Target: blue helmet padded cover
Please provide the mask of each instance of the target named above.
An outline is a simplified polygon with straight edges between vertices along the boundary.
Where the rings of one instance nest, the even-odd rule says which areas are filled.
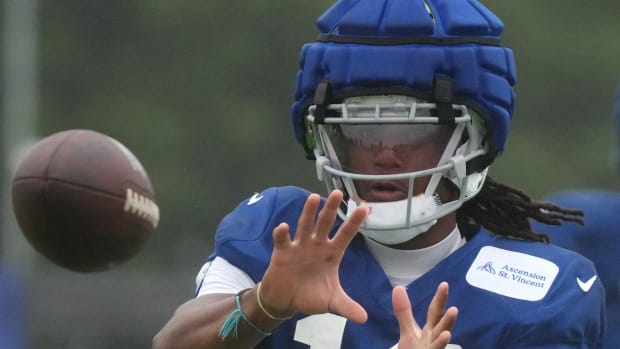
[[[293,126],[296,137],[310,155],[311,150],[306,140],[304,118],[307,108],[312,102],[319,82],[328,80],[335,99],[358,94],[382,93],[405,94],[433,102],[434,81],[436,76],[452,79],[453,103],[466,105],[478,111],[484,117],[490,136],[489,141],[490,147],[488,163],[503,151],[506,141],[509,123],[515,104],[515,94],[513,88],[516,81],[516,70],[512,51],[498,44],[504,25],[495,15],[475,0],[369,0],[340,0],[319,17],[317,25],[321,33],[317,41],[303,46],[300,57],[300,70],[297,74],[295,90],[295,101],[291,110]]]

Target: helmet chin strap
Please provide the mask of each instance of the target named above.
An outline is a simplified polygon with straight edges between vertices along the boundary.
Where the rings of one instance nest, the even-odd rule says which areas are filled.
[[[368,215],[364,223],[360,228],[360,233],[380,243],[387,245],[393,245],[402,243],[408,241],[421,234],[429,230],[437,221],[436,219],[418,225],[406,227],[410,216],[412,221],[421,221],[433,215],[438,205],[436,201],[435,197],[427,197],[421,194],[413,198],[390,202],[363,202],[360,206],[368,207]],[[354,200],[349,199],[347,209],[347,218],[358,205]],[[406,214],[408,203],[411,199],[410,212]],[[403,227],[407,228],[395,228],[393,227]]]

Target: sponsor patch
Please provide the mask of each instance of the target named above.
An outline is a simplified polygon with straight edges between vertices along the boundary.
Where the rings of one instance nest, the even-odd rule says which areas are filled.
[[[557,275],[559,270],[558,266],[549,260],[526,254],[502,249],[490,246],[484,246],[480,251],[466,274],[466,280],[470,285],[512,298],[529,301],[537,301],[544,298]]]

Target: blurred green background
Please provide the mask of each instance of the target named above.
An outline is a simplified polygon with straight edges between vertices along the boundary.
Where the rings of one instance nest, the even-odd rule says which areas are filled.
[[[213,233],[221,217],[254,192],[270,186],[294,184],[323,192],[323,186],[315,180],[314,166],[293,139],[288,115],[301,45],[316,39],[315,19],[331,5],[332,1],[257,1],[68,0],[3,0],[2,13],[2,133],[2,264],[20,274],[28,292],[27,333],[30,348],[149,348],[152,336],[161,328],[178,305],[193,296],[195,274],[211,250]],[[506,150],[490,171],[491,176],[519,187],[538,197],[568,187],[619,188],[615,164],[616,126],[613,114],[615,89],[620,80],[620,1],[549,0],[483,1],[506,25],[503,43],[514,50],[518,70],[517,105]],[[83,127],[105,133],[126,144],[139,158],[151,177],[162,214],[160,225],[138,256],[112,271],[80,275],[57,267],[35,253],[16,229],[10,206],[10,180],[19,150],[32,141],[58,131]]]

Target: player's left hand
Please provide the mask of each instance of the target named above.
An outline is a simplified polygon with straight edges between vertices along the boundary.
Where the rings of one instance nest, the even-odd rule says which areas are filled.
[[[438,287],[434,297],[429,307],[427,315],[427,322],[422,329],[414,319],[412,308],[405,288],[401,286],[396,286],[393,290],[392,300],[393,306],[400,328],[400,339],[398,345],[398,349],[442,349],[450,342],[451,334],[451,330],[455,323],[458,313],[457,307],[451,307],[445,311],[445,307],[448,296],[448,282],[442,282]]]

